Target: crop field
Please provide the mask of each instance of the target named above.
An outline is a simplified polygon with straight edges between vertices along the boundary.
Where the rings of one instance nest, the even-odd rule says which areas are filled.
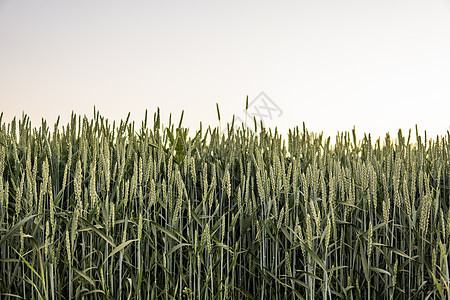
[[[293,128],[286,137],[251,120],[250,127],[229,123],[223,133],[217,128],[207,127],[192,133],[182,126],[182,120],[163,125],[158,111],[138,125],[128,119],[113,124],[96,112],[92,119],[73,115],[68,124],[50,128],[44,119],[39,127],[32,127],[28,116],[6,123],[0,118],[0,299],[449,299],[450,192],[449,135],[430,138],[416,130],[373,141],[368,133],[358,140],[355,132],[343,132],[332,138],[309,132],[304,126]]]

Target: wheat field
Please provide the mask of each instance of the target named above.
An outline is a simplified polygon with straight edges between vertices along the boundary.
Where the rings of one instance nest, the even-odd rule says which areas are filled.
[[[355,132],[343,132],[333,138],[309,132],[305,127],[292,129],[286,137],[253,121],[252,128],[227,124],[226,133],[211,127],[192,133],[180,123],[161,124],[159,109],[149,121],[147,115],[140,126],[126,119],[117,124],[111,123],[96,111],[92,119],[72,114],[70,123],[50,128],[44,119],[39,127],[33,127],[26,115],[7,124],[0,118],[0,299],[450,299],[449,283],[450,205],[449,135],[431,138],[416,131],[405,136],[399,131],[397,136],[372,141],[369,134],[357,140]]]

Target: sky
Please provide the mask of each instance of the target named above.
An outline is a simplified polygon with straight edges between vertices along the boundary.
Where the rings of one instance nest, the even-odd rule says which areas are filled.
[[[305,123],[308,130],[334,137],[337,132],[348,131],[355,127],[359,137],[364,133],[384,137],[386,132],[396,137],[399,127],[405,133],[416,125],[429,136],[446,135],[450,122],[450,0],[391,0],[367,1],[363,0],[271,1],[84,1],[0,0],[0,110],[6,123],[25,113],[30,117],[33,126],[39,126],[42,118],[53,124],[59,115],[63,124],[67,123],[72,112],[92,118],[94,107],[106,118],[118,121],[125,118],[130,111],[132,119],[141,122],[147,109],[151,117],[159,106],[163,123],[167,126],[170,112],[176,125],[184,109],[183,125],[193,132],[199,128],[199,124],[219,126],[215,103],[220,107],[222,129],[235,116],[237,124],[246,118],[245,107],[248,95],[247,119],[255,118],[285,135],[288,130]]]

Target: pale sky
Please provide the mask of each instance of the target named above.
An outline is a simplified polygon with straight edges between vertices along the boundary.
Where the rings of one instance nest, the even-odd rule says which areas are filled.
[[[243,120],[246,95],[253,104],[251,109],[266,113],[261,98],[254,100],[262,91],[277,107],[270,118],[264,117],[265,124],[282,132],[305,122],[308,130],[334,136],[339,131],[351,130],[355,126],[358,134],[366,132],[378,137],[388,131],[395,137],[400,127],[404,132],[418,124],[420,130],[427,130],[429,136],[446,134],[450,124],[450,0],[397,0],[365,1],[361,0],[289,1],[84,1],[0,0],[0,112],[4,113],[4,121],[10,122],[14,116],[29,115],[34,126],[39,126],[42,117],[52,124],[59,114],[65,125],[72,111],[92,118],[94,104],[104,116],[112,120],[121,120],[130,112],[133,119],[141,122],[146,108],[152,117],[156,107],[160,107],[164,124],[168,124],[168,114],[172,113],[176,123],[184,109],[184,125],[196,130],[201,120],[204,125],[217,125],[216,101],[220,107],[223,127],[235,115]]]

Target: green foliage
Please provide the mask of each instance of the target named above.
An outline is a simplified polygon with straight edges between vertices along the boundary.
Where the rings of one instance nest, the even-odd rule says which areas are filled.
[[[399,130],[395,143],[389,137],[372,143],[370,134],[357,141],[355,131],[338,134],[335,141],[299,128],[292,129],[285,140],[275,131],[262,127],[257,133],[244,126],[238,128],[228,124],[225,136],[219,128],[200,129],[192,139],[182,125],[183,113],[176,129],[170,120],[167,127],[162,127],[158,108],[152,126],[148,124],[147,113],[139,131],[129,119],[112,125],[95,110],[93,119],[72,116],[68,124],[59,129],[59,119],[52,132],[44,119],[39,129],[33,129],[27,116],[4,125],[0,114],[0,299],[262,299],[426,299],[450,299],[448,258],[450,241],[450,194],[449,137],[430,139],[416,135],[417,143],[411,143],[411,132],[406,139]]]

